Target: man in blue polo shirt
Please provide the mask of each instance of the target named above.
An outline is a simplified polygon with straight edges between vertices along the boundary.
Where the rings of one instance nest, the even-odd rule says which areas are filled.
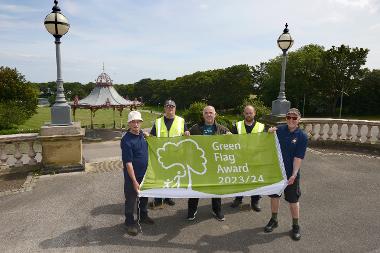
[[[138,193],[140,189],[140,185],[146,172],[148,163],[148,148],[147,143],[141,130],[141,125],[143,120],[139,111],[131,111],[128,116],[128,126],[129,128],[127,132],[123,137],[120,144],[122,151],[122,155],[124,179],[125,209],[125,224],[127,228],[127,233],[135,237],[138,233],[133,213],[135,204],[138,197]],[[144,197],[140,197],[138,203],[137,212],[140,222],[147,224],[154,224],[154,222],[148,215],[147,206],[148,198]]]
[[[293,223],[291,235],[292,239],[296,240],[300,240],[301,236],[300,231],[300,227],[298,223],[299,215],[299,199],[301,195],[300,186],[300,175],[299,171],[301,166],[302,160],[304,159],[307,146],[307,136],[298,126],[301,116],[299,110],[295,108],[288,109],[286,116],[286,120],[287,124],[279,126],[276,128],[269,129],[270,132],[275,131],[277,135],[281,148],[282,155],[286,173],[288,180],[288,186],[284,189],[285,200],[289,203],[291,214],[293,219]],[[277,213],[278,215],[280,195],[270,195],[271,199],[271,205],[272,217],[263,230],[267,233],[271,232],[278,226]]]

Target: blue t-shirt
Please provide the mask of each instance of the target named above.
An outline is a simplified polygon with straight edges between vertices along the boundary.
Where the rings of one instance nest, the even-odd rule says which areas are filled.
[[[216,130],[215,126],[213,125],[206,125],[206,123],[203,127],[203,135],[213,135]]]
[[[122,159],[124,168],[126,171],[126,163],[130,162],[132,163],[135,175],[136,178],[140,178],[144,176],[147,168],[148,162],[148,148],[146,140],[145,140],[142,131],[138,136],[130,132],[127,132],[123,137],[120,144],[122,151]]]
[[[287,125],[282,125],[277,127],[277,131],[276,131],[279,142],[280,143],[283,160],[286,172],[288,179],[292,175],[293,171],[293,162],[295,157],[302,159],[304,159],[306,151],[307,143],[308,139],[306,134],[302,130],[298,128],[294,131],[290,132]],[[297,177],[299,177],[299,173],[298,171]]]

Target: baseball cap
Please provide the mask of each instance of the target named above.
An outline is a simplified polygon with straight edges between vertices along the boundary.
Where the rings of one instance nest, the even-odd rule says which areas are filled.
[[[131,111],[128,115],[128,123],[134,120],[144,121],[143,120],[141,116],[141,113],[137,111]]]
[[[301,117],[301,115],[300,111],[296,108],[290,108],[287,113],[286,115],[293,114],[295,114],[299,117]]]
[[[176,105],[174,101],[170,99],[168,100],[166,100],[164,106],[172,106],[176,107]]]

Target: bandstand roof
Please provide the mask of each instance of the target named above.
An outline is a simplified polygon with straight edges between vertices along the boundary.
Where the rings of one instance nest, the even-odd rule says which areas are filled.
[[[140,106],[143,104],[136,100],[132,101],[126,99],[119,95],[115,88],[113,86],[111,78],[103,71],[96,80],[96,85],[95,87],[88,96],[80,100],[76,99],[73,103],[72,106],[76,108],[104,108],[115,107],[120,108],[132,106]]]

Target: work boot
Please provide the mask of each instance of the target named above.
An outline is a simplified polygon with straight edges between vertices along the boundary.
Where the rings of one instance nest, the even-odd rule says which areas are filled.
[[[242,205],[242,201],[236,198],[235,198],[231,205],[230,206],[230,207],[235,208],[240,207]]]
[[[175,204],[175,203],[172,199],[168,198],[167,198],[165,200],[164,198],[164,203],[170,206],[174,206]]]
[[[152,225],[155,223],[153,219],[148,216],[146,216],[142,218],[141,217],[140,222],[145,224]]]
[[[157,201],[155,200],[149,203],[149,207],[154,210],[156,209],[160,209],[164,208],[163,201],[161,200],[162,201]]]
[[[255,211],[256,212],[260,212],[261,210],[261,208],[259,204],[259,201],[253,201],[255,202],[251,202],[251,209]]]
[[[292,228],[291,235],[292,239],[297,241],[301,239],[300,229],[299,225],[293,225]]]
[[[273,231],[274,229],[278,227],[278,221],[271,218],[267,225],[265,226],[264,231],[265,233],[269,233]]]
[[[134,225],[127,225],[127,233],[132,236],[136,236],[138,234],[138,230],[136,226]]]
[[[213,210],[212,214],[214,215],[215,219],[217,219],[219,221],[225,221],[225,219],[224,215],[221,211],[217,212],[214,212]]]

